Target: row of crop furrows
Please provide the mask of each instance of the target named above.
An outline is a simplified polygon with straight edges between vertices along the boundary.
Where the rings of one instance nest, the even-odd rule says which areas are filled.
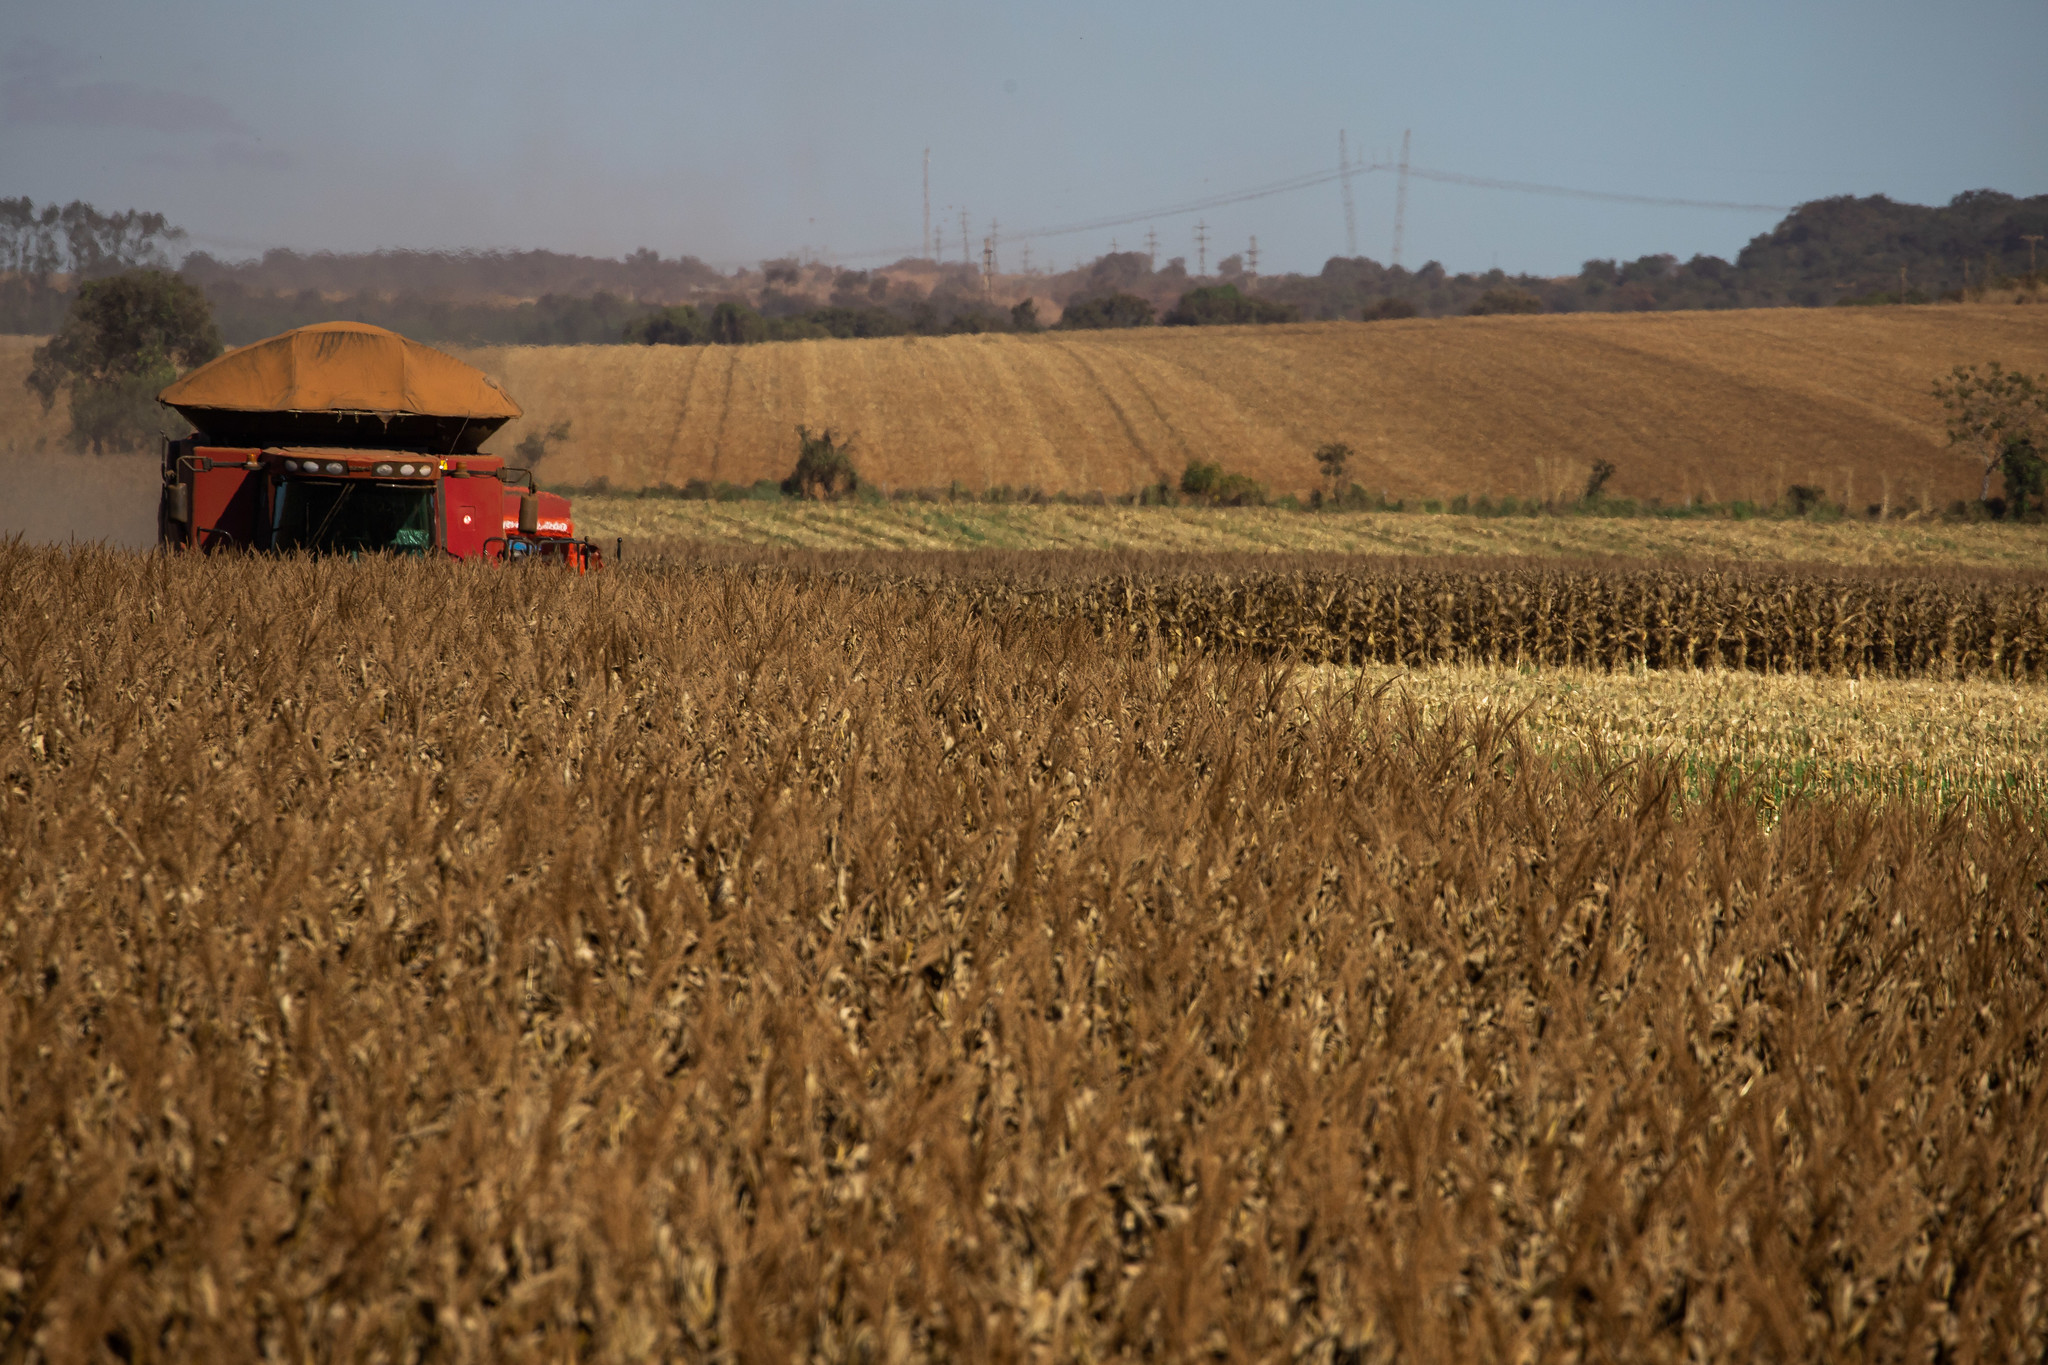
[[[1472,572],[1401,566],[1382,571],[1223,575],[1107,576],[1086,583],[1036,587],[988,581],[946,584],[939,591],[968,599],[978,610],[1084,617],[1102,631],[1182,647],[1234,646],[1321,662],[1732,669],[1865,676],[1985,676],[2032,679],[2048,675],[2048,584],[2024,578],[1966,579],[1845,577],[1716,570],[1525,570]]]

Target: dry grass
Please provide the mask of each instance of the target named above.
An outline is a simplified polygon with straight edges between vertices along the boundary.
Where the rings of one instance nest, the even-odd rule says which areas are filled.
[[[0,550],[0,1353],[34,1360],[139,1359],[1663,1360],[2037,1358],[2048,1348],[2043,1202],[2048,1166],[2048,844],[2009,807],[1790,801],[1769,820],[1726,795],[1678,802],[1684,773],[1651,760],[1615,776],[1547,760],[1492,708],[1446,707],[1435,721],[1342,686],[1305,690],[1245,659],[1118,649],[1062,619],[972,617],[927,594],[808,572],[640,566],[586,580],[458,565],[126,557]]]
[[[1431,556],[1619,557],[1637,559],[1727,559],[1755,563],[1817,563],[1880,567],[2038,567],[2048,563],[2048,527],[2013,523],[1736,521],[1574,517],[1502,518],[1372,513],[1303,513],[1272,509],[944,503],[820,504],[785,502],[710,502],[579,494],[574,501],[579,532],[652,550],[662,542],[820,550],[1067,550],[1167,552],[1305,552]]]
[[[1254,328],[792,343],[748,348],[506,348],[474,353],[526,406],[527,423],[502,433],[491,448],[507,451],[525,427],[570,420],[573,437],[550,461],[549,477],[578,484],[602,475],[622,486],[782,477],[793,461],[796,423],[857,431],[865,474],[888,486],[1001,485],[1117,493],[1177,475],[1191,458],[1217,459],[1282,491],[1314,486],[1313,447],[1342,439],[1359,451],[1353,476],[1368,489],[1408,496],[1577,494],[1596,458],[1618,467],[1609,491],[1625,496],[1770,502],[1793,483],[1813,484],[1860,505],[1974,497],[1978,485],[1966,458],[1947,451],[1930,381],[1953,365],[1995,358],[2029,370],[2048,370],[2048,314],[2034,307],[1959,305],[1896,309],[1781,309],[1718,313],[1475,318]]]
[[[1523,729],[1538,746],[1567,756],[1597,750],[1614,760],[1668,759],[1681,765],[1696,785],[1716,773],[1736,773],[1756,783],[1759,797],[1776,806],[1793,793],[1872,797],[1884,801],[2012,800],[2048,816],[2048,688],[1987,680],[1855,679],[1727,672],[1607,672],[1454,666],[1420,669],[1370,665],[1349,672],[1366,684],[1413,700],[1431,719],[1461,709],[1508,709],[1523,716]]]

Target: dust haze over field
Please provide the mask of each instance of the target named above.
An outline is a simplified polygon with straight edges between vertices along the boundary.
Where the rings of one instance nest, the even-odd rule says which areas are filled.
[[[1217,460],[1282,492],[1315,485],[1314,446],[1343,439],[1356,449],[1351,477],[1369,490],[1402,497],[1578,495],[1592,461],[1610,459],[1617,470],[1608,492],[1642,498],[1772,501],[1797,482],[1856,505],[1974,497],[1979,477],[1968,458],[1948,450],[1930,382],[1953,366],[1997,358],[2028,371],[2048,368],[2048,311],[1985,305],[1886,310],[1798,310],[1494,318],[786,343],[749,347],[490,348],[468,353],[522,402],[528,416],[499,434],[489,448],[508,453],[524,433],[568,420],[573,435],[550,454],[542,477],[560,484],[606,478],[619,487],[782,478],[793,464],[797,423],[856,432],[862,475],[889,487],[1004,485],[1114,494],[1177,476],[1190,459]]]
[[[130,454],[95,456],[58,452],[30,453],[0,452],[0,477],[8,491],[0,503],[0,537],[21,536],[29,543],[100,542],[123,548],[144,548],[155,540],[159,482],[154,457]]]
[[[22,536],[28,543],[105,542],[130,549],[146,546],[155,539],[158,478],[154,453],[84,456],[73,451],[66,403],[61,401],[48,411],[24,385],[33,351],[42,338],[0,336],[0,478],[6,494],[0,497],[0,537]]]

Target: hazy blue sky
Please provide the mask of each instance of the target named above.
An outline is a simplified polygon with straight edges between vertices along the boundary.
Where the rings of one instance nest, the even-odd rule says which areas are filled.
[[[2048,192],[2048,3],[1760,3],[1174,4],[532,3],[39,0],[0,0],[0,194],[164,210],[216,255],[245,256],[265,248],[542,247],[615,256],[641,246],[731,265],[802,249],[863,264],[915,249],[920,239],[920,156],[930,147],[933,207],[956,259],[962,206],[975,242],[999,218],[1005,269],[1021,263],[1017,230],[1130,214],[1334,168],[1340,127],[1367,160],[1390,161],[1411,127],[1415,166],[1478,176],[1653,196],[1779,205],[1850,192],[1933,204],[1969,188]],[[1588,257],[1735,252],[1780,213],[1614,204],[1416,181],[1410,182],[1405,262],[1566,274]],[[1262,270],[1313,269],[1346,247],[1340,192],[1335,184],[1208,210],[1212,262],[1258,235]],[[1384,261],[1392,243],[1395,177],[1371,172],[1356,178],[1358,250]],[[1064,263],[1143,240],[1145,223],[1032,241],[1033,264]],[[1194,255],[1194,214],[1154,217],[1162,256]]]

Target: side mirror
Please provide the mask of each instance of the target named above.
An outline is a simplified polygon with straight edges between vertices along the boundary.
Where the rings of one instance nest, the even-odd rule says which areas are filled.
[[[191,487],[189,483],[177,482],[166,486],[164,498],[164,513],[166,520],[181,525],[189,525],[191,521]]]
[[[519,532],[524,535],[533,535],[537,533],[538,515],[538,499],[536,493],[529,491],[521,495],[519,503],[518,524]]]

